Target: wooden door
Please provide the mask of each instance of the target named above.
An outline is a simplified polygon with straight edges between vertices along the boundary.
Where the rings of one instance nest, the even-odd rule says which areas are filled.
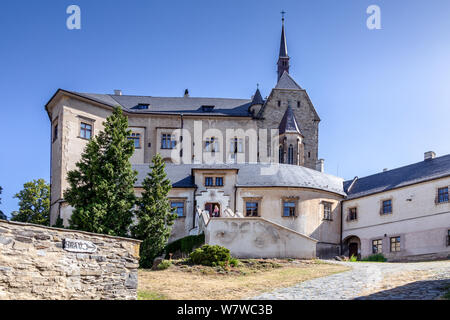
[[[358,244],[356,243],[350,243],[349,246],[349,256],[350,258],[353,254],[356,258],[358,255]]]

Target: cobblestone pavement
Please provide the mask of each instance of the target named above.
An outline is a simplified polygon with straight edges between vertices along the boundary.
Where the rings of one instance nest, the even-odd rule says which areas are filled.
[[[308,280],[291,287],[279,289],[272,292],[265,293],[251,299],[264,300],[268,299],[281,300],[337,300],[360,299],[395,300],[399,299],[414,300],[426,300],[439,298],[443,293],[444,288],[450,286],[450,260],[443,261],[404,263],[378,263],[325,261],[325,262],[350,266],[352,270],[316,279]]]

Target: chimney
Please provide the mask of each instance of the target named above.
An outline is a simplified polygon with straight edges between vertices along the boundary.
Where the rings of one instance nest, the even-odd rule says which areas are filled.
[[[187,89],[185,89],[184,96],[185,98],[189,97],[189,90]]]
[[[429,152],[425,152],[424,155],[424,160],[430,160],[435,158],[436,157],[436,153],[432,151],[427,151]]]
[[[316,166],[316,170],[320,172],[324,172],[324,159],[319,159],[318,161],[317,159]]]
[[[118,95],[121,96],[122,95],[122,91],[120,90],[114,90],[114,95]]]

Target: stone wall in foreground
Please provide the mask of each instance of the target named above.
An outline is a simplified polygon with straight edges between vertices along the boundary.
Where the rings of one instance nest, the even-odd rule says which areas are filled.
[[[0,299],[137,299],[137,291],[139,251],[139,241],[131,239],[108,236],[84,232],[0,220]],[[76,241],[81,240],[88,241],[96,246],[95,252],[89,253],[69,252],[64,243],[65,238]]]

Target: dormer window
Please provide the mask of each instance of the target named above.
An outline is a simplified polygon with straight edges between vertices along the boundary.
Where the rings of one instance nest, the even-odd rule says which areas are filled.
[[[143,110],[148,109],[150,104],[147,104],[141,103],[133,107],[132,108],[132,109],[139,110]]]
[[[205,112],[213,112],[215,106],[213,105],[203,105],[202,107],[202,111]]]

